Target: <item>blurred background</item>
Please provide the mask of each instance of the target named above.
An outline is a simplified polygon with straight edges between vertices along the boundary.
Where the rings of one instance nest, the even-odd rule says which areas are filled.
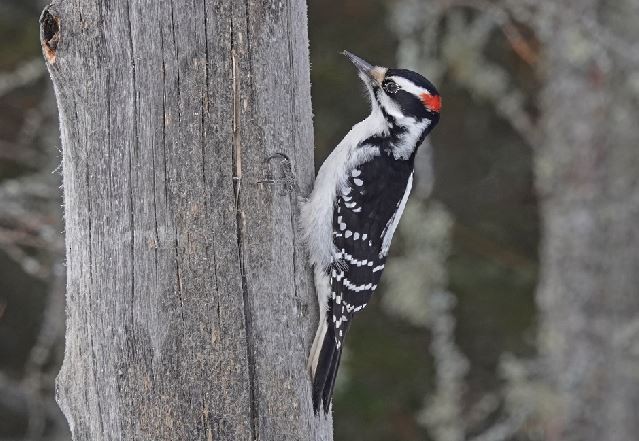
[[[584,396],[579,377],[566,377],[575,366],[585,372],[622,358],[627,378],[606,381],[638,398],[639,316],[638,289],[629,273],[639,270],[637,251],[630,250],[616,293],[603,292],[595,282],[569,289],[555,278],[562,271],[578,271],[587,280],[605,277],[607,262],[580,260],[589,251],[561,238],[577,231],[576,239],[606,253],[637,243],[639,154],[636,126],[639,103],[639,6],[637,1],[597,2],[419,0],[308,0],[317,167],[352,125],[368,113],[368,104],[352,67],[338,52],[347,49],[378,65],[413,68],[433,80],[443,97],[442,120],[418,155],[416,184],[394,242],[381,289],[351,329],[338,380],[334,406],[335,440],[406,441],[464,441],[583,439],[560,436],[559,421],[599,418],[587,409],[564,409],[610,391],[595,384]],[[37,0],[4,0],[0,1],[0,219],[0,440],[70,440],[64,420],[54,401],[54,380],[63,356],[64,276],[59,164],[60,160],[55,104],[38,42],[38,18],[43,4]],[[569,305],[586,312],[600,308],[625,321],[621,342],[607,353],[608,321],[590,341],[582,340],[583,323],[562,332]],[[598,213],[599,203],[607,214],[593,225],[629,225],[609,239],[583,227],[590,213]],[[564,201],[585,209],[586,220],[562,223]],[[623,314],[603,303],[604,294],[620,300]],[[639,400],[633,410],[610,410],[625,418],[638,418]],[[580,360],[571,361],[573,344],[582,349]],[[584,307],[579,301],[581,290],[592,293]],[[607,355],[601,360],[582,355],[600,352]],[[565,258],[580,264],[559,266]]]

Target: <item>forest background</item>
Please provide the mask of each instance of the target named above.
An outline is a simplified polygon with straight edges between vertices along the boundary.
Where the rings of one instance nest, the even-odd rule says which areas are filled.
[[[588,434],[565,438],[566,427],[587,427],[593,439],[624,439],[639,422],[639,245],[639,145],[636,124],[639,105],[639,4],[635,0],[566,2],[434,0],[312,0],[308,2],[312,89],[317,167],[355,122],[365,116],[368,104],[352,68],[339,52],[345,48],[376,64],[416,69],[434,81],[443,97],[442,120],[418,155],[416,186],[396,236],[380,291],[352,328],[335,390],[335,440],[416,441],[590,439]],[[55,103],[38,42],[38,18],[43,5],[37,0],[3,0],[0,6],[0,172],[0,440],[70,440],[65,421],[54,400],[54,382],[64,351],[64,258],[59,139]]]

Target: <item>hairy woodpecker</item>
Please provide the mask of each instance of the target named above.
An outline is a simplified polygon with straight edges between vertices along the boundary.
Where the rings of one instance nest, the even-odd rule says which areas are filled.
[[[313,266],[320,313],[320,321],[309,358],[309,367],[313,380],[313,406],[316,414],[323,402],[323,411],[328,414],[345,336],[353,317],[367,305],[380,280],[392,238],[405,206],[412,185],[415,154],[419,145],[438,122],[441,105],[441,99],[435,87],[421,75],[412,71],[374,66],[351,53],[343,52],[356,67],[370,97],[371,111],[369,116],[354,126],[332,152],[320,168],[311,196],[301,206],[301,223],[311,262]]]

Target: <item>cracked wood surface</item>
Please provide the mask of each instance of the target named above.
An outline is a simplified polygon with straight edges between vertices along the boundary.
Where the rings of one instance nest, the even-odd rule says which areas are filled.
[[[265,183],[269,156],[279,152],[288,156],[302,193],[309,193],[313,174],[313,148],[305,1],[291,0],[285,2],[91,0],[53,2],[41,18],[43,48],[58,100],[63,151],[67,266],[67,323],[65,360],[57,382],[58,400],[77,440],[332,440],[332,421],[313,417],[306,361],[317,313],[311,279],[297,233],[296,195],[282,191],[281,185]]]

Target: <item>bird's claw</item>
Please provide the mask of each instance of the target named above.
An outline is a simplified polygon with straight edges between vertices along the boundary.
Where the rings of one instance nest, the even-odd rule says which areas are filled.
[[[341,258],[338,259],[334,258],[333,259],[331,263],[331,267],[339,271],[346,272],[349,268],[349,267],[345,260]]]

